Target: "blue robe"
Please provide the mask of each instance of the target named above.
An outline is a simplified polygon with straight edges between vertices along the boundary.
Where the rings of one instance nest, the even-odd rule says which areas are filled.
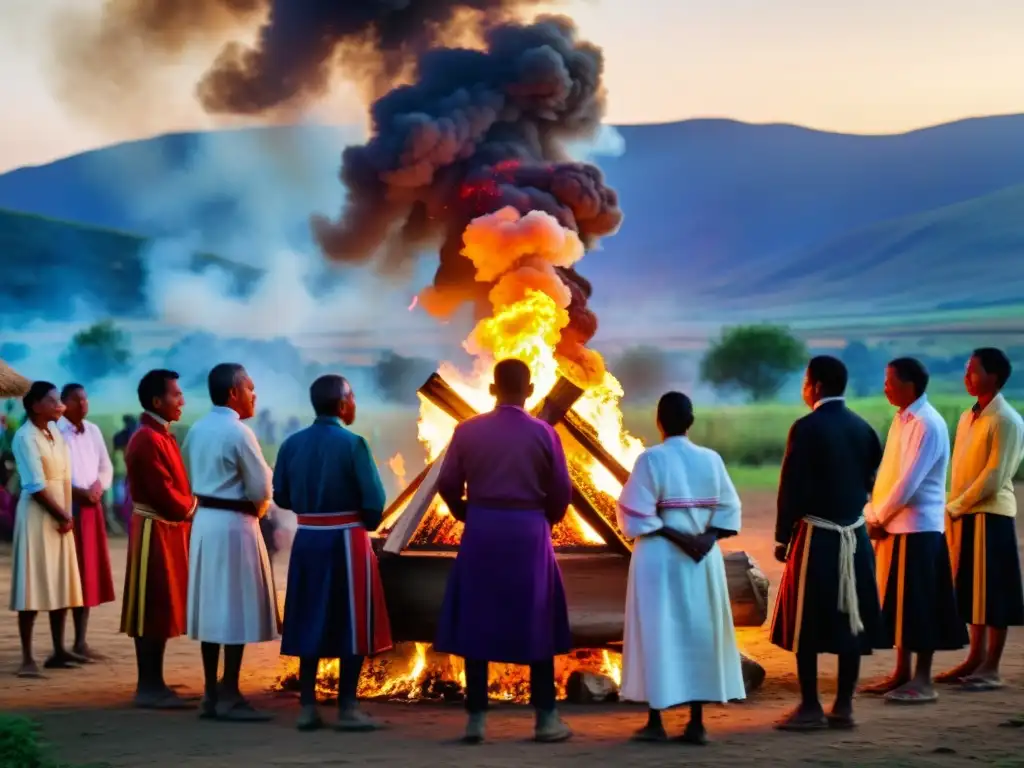
[[[296,513],[299,522],[290,557],[281,646],[281,655],[326,658],[373,655],[392,647],[390,627],[376,560],[368,534],[380,524],[386,496],[366,439],[347,430],[338,419],[320,417],[310,426],[287,438],[281,447],[274,471],[274,501],[278,506]]]

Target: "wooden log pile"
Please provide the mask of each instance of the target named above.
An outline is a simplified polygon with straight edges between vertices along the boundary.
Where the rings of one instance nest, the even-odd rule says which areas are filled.
[[[631,544],[616,526],[613,499],[595,488],[584,468],[588,455],[605,467],[622,484],[630,474],[599,442],[593,429],[571,409],[583,390],[562,377],[533,412],[558,430],[566,450],[573,479],[572,506],[578,516],[602,537],[605,546],[575,548],[572,552],[556,550],[567,591],[574,645],[579,648],[609,647],[621,642]],[[421,470],[385,512],[385,522],[377,534],[380,565],[395,640],[432,642],[454,551],[423,551],[423,544],[453,537],[452,526],[460,525],[449,516],[435,514],[437,479],[445,455],[444,450],[433,463]],[[768,581],[746,552],[730,552],[725,559],[734,624],[739,627],[761,626],[767,618]],[[459,423],[477,414],[438,374],[433,374],[418,391],[424,397]]]

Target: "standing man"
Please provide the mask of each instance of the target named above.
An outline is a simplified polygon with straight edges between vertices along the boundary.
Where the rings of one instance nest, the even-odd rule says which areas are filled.
[[[1024,421],[1001,393],[1012,373],[1010,361],[1000,349],[982,348],[974,351],[966,367],[965,384],[968,394],[976,398],[976,403],[960,417],[956,433],[951,488],[948,504],[950,546],[960,615],[970,626],[970,650],[966,661],[935,679],[939,682],[961,682],[968,691],[988,691],[1004,687],[999,668],[1009,626],[1024,626],[1024,604],[1015,520],[1017,509],[1012,480],[1024,458]]]
[[[177,441],[171,431],[171,425],[181,419],[185,401],[176,372],[157,368],[144,375],[138,384],[138,398],[143,410],[138,430],[134,433],[125,451],[126,476],[133,504],[129,535],[129,550],[123,597],[121,631],[134,639],[138,672],[135,706],[147,709],[185,709],[193,706],[170,689],[164,681],[163,664],[167,640],[185,634],[190,521],[197,506],[188,482]]]
[[[245,644],[277,639],[280,624],[273,575],[259,523],[268,508],[272,496],[271,473],[253,431],[242,422],[255,414],[256,393],[251,379],[242,365],[227,363],[216,365],[208,375],[208,388],[213,407],[210,413],[198,420],[189,430],[184,443],[185,463],[198,503],[191,539],[188,602],[188,637],[201,642],[205,687],[201,716],[208,718],[253,722],[270,720],[269,716],[253,708],[240,692],[239,679]],[[224,673],[222,686],[217,686],[220,646],[224,645]]]
[[[871,537],[876,541],[876,577],[882,602],[884,643],[897,649],[897,667],[889,678],[863,689],[863,693],[884,695],[887,702],[906,704],[928,703],[937,700],[931,673],[934,651],[961,649],[967,642],[967,632],[958,614],[945,532],[945,489],[950,450],[948,426],[939,412],[928,401],[926,391],[930,376],[922,363],[912,358],[900,358],[888,363],[883,390],[890,403],[899,409],[891,424],[872,498],[865,511]],[[911,673],[911,653],[917,653],[916,669]]]
[[[525,404],[533,392],[529,368],[517,359],[497,362],[490,390],[497,402],[496,409],[457,425],[443,461],[437,491],[455,518],[465,523],[458,554],[446,588],[435,649],[465,658],[467,725],[464,741],[476,744],[483,740],[487,701],[488,661],[530,665],[531,702],[536,711],[535,739],[546,743],[570,739],[571,731],[556,713],[554,657],[572,649],[565,592],[551,541],[551,527],[564,517],[571,497],[571,483],[561,442],[553,428],[525,412]]]
[[[883,452],[879,439],[872,426],[846,407],[844,397],[849,375],[843,363],[834,357],[822,356],[811,359],[803,383],[803,398],[813,411],[796,422],[790,431],[780,479],[776,536],[776,558],[786,564],[771,628],[772,643],[796,655],[802,703],[775,726],[780,730],[797,731],[854,727],[853,702],[862,656],[871,654],[879,639],[880,613],[874,558],[863,514]],[[817,686],[818,654],[838,654],[838,687],[831,713],[826,717],[819,699]]]
[[[617,504],[618,523],[625,536],[635,539],[628,581],[623,652],[622,699],[649,703],[648,723],[634,737],[640,741],[665,741],[667,737],[660,711],[682,704],[690,704],[690,719],[680,741],[703,745],[707,739],[702,717],[704,703],[745,699],[745,692],[740,655],[736,642],[723,557],[717,540],[738,534],[741,522],[741,501],[718,453],[692,444],[686,435],[694,420],[692,401],[680,392],[669,392],[660,399],[657,409],[657,425],[663,444],[647,449],[638,458]]]
[[[300,658],[300,730],[313,730],[323,725],[316,708],[316,678],[320,658],[339,658],[338,730],[375,730],[378,724],[357,708],[357,686],[365,657],[388,650],[392,646],[390,626],[376,559],[368,534],[380,524],[385,503],[385,493],[367,441],[345,428],[355,422],[356,400],[349,382],[339,375],[318,377],[309,390],[316,418],[313,425],[284,440],[274,468],[274,499],[276,506],[296,512],[298,525],[289,563],[281,654]]]
[[[73,649],[76,654],[95,661],[104,658],[89,647],[86,638],[90,608],[113,601],[115,597],[111,569],[103,504],[103,494],[112,487],[113,469],[102,433],[96,425],[86,420],[89,410],[89,404],[85,388],[79,384],[68,384],[62,388],[61,399],[64,405],[64,415],[57,424],[70,451],[72,475],[72,504],[74,523],[74,534],[83,594],[83,607],[72,609],[75,634]]]

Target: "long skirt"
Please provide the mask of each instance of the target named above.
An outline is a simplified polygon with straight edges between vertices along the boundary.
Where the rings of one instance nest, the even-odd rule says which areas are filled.
[[[75,502],[73,506],[75,543],[82,586],[83,606],[89,608],[114,601],[115,597],[108,546],[105,517],[102,504],[84,505]]]
[[[886,648],[881,637],[881,612],[875,577],[875,560],[870,540],[863,526],[856,530],[856,548],[854,558],[854,569],[859,612],[864,628],[860,633],[853,634],[849,615],[839,611],[840,533],[813,527],[801,520],[796,530],[780,587],[771,629],[771,643],[791,652],[809,651],[819,653],[842,654],[857,652],[869,656],[874,648]]]
[[[237,645],[274,640],[279,637],[280,621],[276,591],[270,562],[257,517],[238,512],[200,507],[193,520],[190,546],[188,600],[188,636],[192,639],[216,644]]]
[[[1000,628],[1024,625],[1024,595],[1015,519],[1001,515],[979,513],[964,516],[950,522],[948,533],[960,616],[968,624]]]
[[[659,710],[690,702],[726,702],[745,698],[741,659],[735,635],[723,556],[717,545],[698,564],[671,542],[661,537],[645,537],[637,540],[631,560],[626,601],[621,698],[630,701],[647,702],[651,708]]]
[[[164,640],[184,635],[187,628],[187,600],[188,596],[190,523],[163,522],[132,514],[129,523],[129,548],[122,607],[121,631],[133,638],[142,637],[157,640]]]
[[[883,624],[883,641],[886,645],[913,652],[923,652],[961,649],[969,642],[966,627],[958,612],[947,543],[943,532],[919,532],[890,536],[876,543],[877,580],[882,602]]]
[[[332,658],[375,655],[392,648],[391,629],[376,557],[366,529],[360,526],[345,529],[327,530],[299,528],[294,539],[289,564],[282,633],[281,654],[286,656]]]
[[[473,660],[525,664],[569,652],[572,644],[564,586],[552,545],[550,526],[541,510],[514,510],[470,506],[459,549],[446,589],[435,646],[436,650]]]
[[[12,543],[12,580],[10,609],[14,611],[50,611],[83,606],[82,588],[73,533],[60,533],[53,517],[27,493],[22,493],[17,506]]]

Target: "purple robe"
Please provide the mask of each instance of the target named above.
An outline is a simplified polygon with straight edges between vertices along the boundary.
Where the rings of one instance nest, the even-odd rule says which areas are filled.
[[[454,515],[465,522],[458,554],[448,582],[434,649],[473,660],[523,664],[543,660],[572,650],[565,591],[551,540],[551,526],[563,518],[571,498],[571,483],[561,442],[553,428],[516,407],[499,405],[494,411],[474,417],[456,427],[439,476],[439,493]]]

